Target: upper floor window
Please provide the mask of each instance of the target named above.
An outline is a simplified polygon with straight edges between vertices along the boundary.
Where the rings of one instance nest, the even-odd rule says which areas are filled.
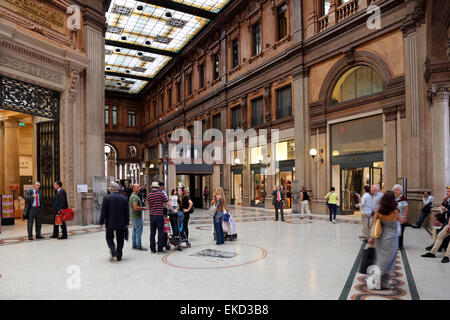
[[[232,67],[234,68],[238,66],[239,64],[239,43],[237,39],[234,39],[232,43]]]
[[[170,109],[172,105],[172,88],[169,88],[168,91],[168,108]]]
[[[105,124],[108,125],[109,123],[109,106],[107,105],[105,105]]]
[[[136,125],[136,112],[134,111],[128,111],[128,126],[131,127],[135,127]]]
[[[177,82],[176,85],[176,98],[177,103],[179,103],[181,99],[181,89],[180,82]]]
[[[220,74],[220,56],[218,53],[214,55],[214,72],[213,77],[214,75],[214,80],[217,80],[219,78]]]
[[[118,116],[117,118],[118,112],[118,108],[117,106],[113,106],[112,109],[112,123],[113,125],[117,125],[118,123]]]
[[[277,13],[278,17],[278,40],[280,40],[287,36],[287,5],[286,3],[278,7]]]
[[[188,75],[187,80],[187,86],[188,88],[187,87],[188,96],[191,96],[192,94],[192,73],[191,71]]]
[[[254,24],[252,28],[252,40],[253,42],[252,51],[253,56],[257,55],[261,53],[261,27],[259,22],[255,24]]]
[[[276,91],[277,104],[276,109],[276,113],[277,119],[287,117],[292,115],[292,100],[291,87],[290,85],[288,86],[283,88]]]
[[[220,113],[218,114],[213,116],[213,128],[220,130],[221,130],[221,117]]]
[[[330,0],[321,0],[321,9],[320,7],[321,12],[320,12],[322,16],[323,16],[327,15],[330,9]]]
[[[241,127],[241,108],[239,107],[232,109],[231,116],[231,129],[236,129]]]
[[[264,110],[263,97],[252,100],[252,116],[251,120],[252,126],[257,126],[263,124],[264,120]]]
[[[205,67],[203,62],[200,66],[199,70],[200,76],[200,88],[204,88],[205,86]]]
[[[382,79],[378,73],[370,67],[366,66],[356,66],[345,72],[337,82],[333,90],[330,103],[335,104],[355,99],[377,93],[382,91]]]
[[[206,120],[202,120],[202,134],[204,134],[207,130],[208,129],[207,126],[207,122]]]

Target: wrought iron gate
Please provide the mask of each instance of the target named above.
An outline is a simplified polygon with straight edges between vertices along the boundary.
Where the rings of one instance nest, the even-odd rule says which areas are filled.
[[[57,121],[39,122],[37,126],[38,144],[37,148],[38,152],[38,162],[37,166],[38,170],[38,180],[41,185],[41,189],[43,196],[43,223],[53,224],[53,208],[52,206],[55,194],[53,186],[55,181],[60,179],[60,170],[59,135],[59,126]]]
[[[37,179],[41,184],[41,189],[43,193],[44,202],[43,207],[43,223],[53,224],[53,211],[52,204],[55,193],[53,187],[55,180],[60,179],[59,118],[59,92],[27,83],[0,75],[0,109],[3,109],[47,118],[52,121],[45,121],[37,124]]]

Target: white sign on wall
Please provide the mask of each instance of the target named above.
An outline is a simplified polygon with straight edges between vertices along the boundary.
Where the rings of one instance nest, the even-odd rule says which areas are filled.
[[[80,193],[87,193],[88,191],[88,185],[77,185],[77,192]]]

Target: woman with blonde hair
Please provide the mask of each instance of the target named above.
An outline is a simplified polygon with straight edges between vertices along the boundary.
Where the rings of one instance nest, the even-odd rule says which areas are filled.
[[[216,245],[224,244],[225,239],[224,238],[224,233],[222,225],[223,220],[226,209],[226,205],[224,193],[223,188],[219,187],[214,190],[213,198],[211,204],[212,205],[216,204],[217,206],[216,211],[213,217],[214,228],[216,235]]]

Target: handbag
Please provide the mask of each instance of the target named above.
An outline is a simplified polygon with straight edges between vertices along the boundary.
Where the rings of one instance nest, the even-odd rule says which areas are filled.
[[[217,204],[215,203],[209,208],[208,212],[211,217],[215,215],[217,208]]]
[[[363,251],[363,253],[358,271],[359,273],[363,274],[367,274],[367,271],[368,267],[375,264],[376,256],[376,252],[375,248],[371,247],[369,247]]]
[[[371,233],[371,237],[374,238],[379,238],[381,236],[382,232],[381,219],[377,218],[377,219],[373,225],[372,224]]]
[[[72,209],[70,208],[66,209],[62,209],[60,212],[61,220],[62,222],[69,221],[73,220],[74,216],[74,213]]]

